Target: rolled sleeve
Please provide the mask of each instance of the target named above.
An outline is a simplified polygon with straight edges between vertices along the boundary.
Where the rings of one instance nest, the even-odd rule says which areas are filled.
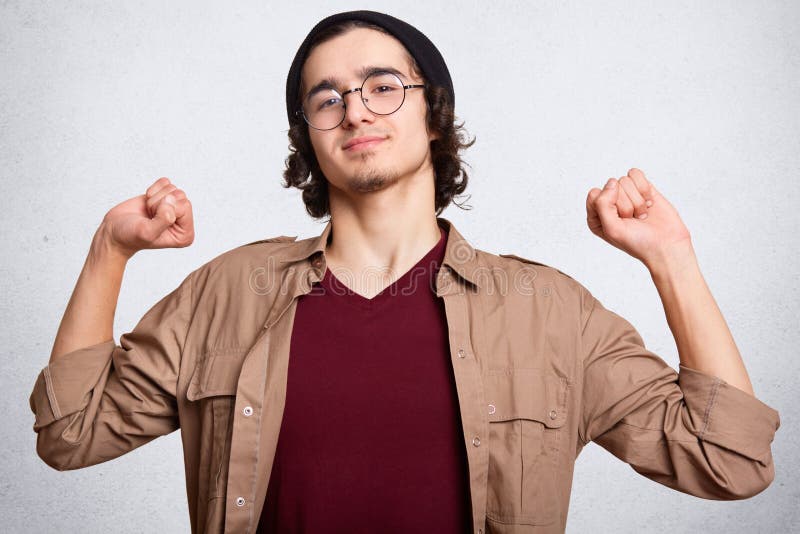
[[[699,430],[697,434],[698,439],[723,447],[765,464],[771,460],[771,444],[780,425],[779,413],[762,401],[717,377],[692,369],[681,364],[678,382],[684,396],[688,417],[692,422],[692,427]]]
[[[628,321],[606,308],[584,288],[581,340],[583,363],[581,419],[579,423],[579,436],[584,444],[593,441],[630,465],[637,472],[659,483],[685,493],[709,499],[728,500],[748,498],[765,489],[775,479],[771,443],[780,424],[778,412],[758,399],[714,376],[680,365],[678,373],[655,353],[646,349],[640,335]]]
[[[183,351],[191,317],[191,292],[192,278],[191,274],[175,289],[152,306],[139,321],[132,331],[122,334],[118,346],[113,339],[58,356],[39,373],[29,399],[30,407],[35,416],[33,429],[37,434],[37,454],[50,466],[59,470],[78,469],[113,459],[179,427],[176,393]]]
[[[88,404],[88,397],[95,386],[107,371],[116,345],[113,339],[65,354],[57,358],[39,373],[30,398],[30,406],[35,416],[34,431],[38,431],[54,421],[77,412]]]

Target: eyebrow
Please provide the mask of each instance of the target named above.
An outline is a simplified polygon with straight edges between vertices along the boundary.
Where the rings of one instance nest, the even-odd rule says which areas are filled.
[[[389,73],[397,75],[401,80],[405,82],[406,75],[394,67],[386,66],[381,66],[370,65],[360,68],[355,74],[363,79],[375,73]],[[334,76],[330,76],[315,84],[302,99],[306,99],[311,96],[320,91],[331,89],[335,89],[342,86],[343,82],[338,78]]]

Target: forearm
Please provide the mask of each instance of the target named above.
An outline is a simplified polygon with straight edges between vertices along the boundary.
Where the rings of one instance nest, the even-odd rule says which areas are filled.
[[[687,240],[664,251],[647,265],[662,301],[668,323],[675,339],[681,363],[685,366],[718,377],[753,396],[753,389],[738,349],[725,320],[702,275],[691,242]]]
[[[50,357],[50,362],[61,355],[105,341],[113,339],[113,322],[125,267],[129,258],[112,247],[104,234],[104,228],[102,224],[93,238],[89,253],[61,321]]]

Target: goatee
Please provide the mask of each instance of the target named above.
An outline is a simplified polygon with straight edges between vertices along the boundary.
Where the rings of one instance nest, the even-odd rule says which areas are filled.
[[[348,185],[351,190],[358,193],[367,193],[377,191],[385,188],[395,183],[398,179],[397,173],[389,169],[383,170],[371,168],[359,172],[350,178]]]

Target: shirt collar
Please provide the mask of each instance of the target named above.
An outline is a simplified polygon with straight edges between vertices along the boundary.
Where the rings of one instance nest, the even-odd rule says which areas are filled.
[[[447,231],[447,241],[442,265],[447,267],[455,272],[463,279],[478,287],[481,287],[476,250],[471,245],[457,230],[452,222],[442,217],[437,217],[437,223]],[[303,261],[309,261],[314,268],[319,269],[320,279],[325,270],[325,262],[324,251],[332,229],[332,223],[330,219],[320,235],[291,243],[284,250],[283,257],[278,260],[282,263],[293,263]]]

